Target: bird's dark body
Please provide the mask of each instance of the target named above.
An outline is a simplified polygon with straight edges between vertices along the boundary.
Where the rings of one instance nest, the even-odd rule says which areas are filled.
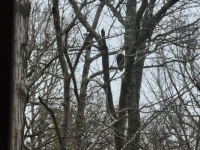
[[[120,71],[123,71],[124,63],[124,54],[120,53],[117,55],[117,64]]]

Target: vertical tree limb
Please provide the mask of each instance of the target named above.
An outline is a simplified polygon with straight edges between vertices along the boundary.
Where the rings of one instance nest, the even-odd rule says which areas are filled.
[[[46,105],[40,96],[38,98],[40,102],[50,114],[52,118],[53,122],[56,132],[58,139],[60,147],[61,146],[63,145],[63,140],[60,133],[58,125],[55,114],[54,113],[48,106],[47,103]],[[62,150],[66,149],[63,147],[62,147],[59,148]]]

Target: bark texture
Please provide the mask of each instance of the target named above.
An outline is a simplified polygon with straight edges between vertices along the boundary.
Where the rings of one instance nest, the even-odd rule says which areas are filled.
[[[69,120],[70,104],[70,76],[68,70],[68,65],[64,55],[64,45],[62,41],[62,33],[60,25],[60,21],[59,6],[59,1],[57,0],[52,0],[53,3],[52,12],[54,20],[54,27],[56,35],[57,51],[58,49],[59,61],[61,66],[62,72],[64,79],[63,78],[64,88],[64,92],[63,109],[63,117],[61,128],[61,134],[60,134],[62,139],[60,142],[59,140],[60,150],[66,150],[67,144],[67,138]]]
[[[125,57],[125,73],[122,79],[121,92],[120,94],[118,119],[117,126],[119,129],[121,140],[116,141],[116,149],[121,149],[125,147],[128,150],[137,150],[140,148],[139,144],[140,136],[139,132],[140,122],[140,113],[139,109],[140,93],[141,84],[145,58],[145,52],[147,39],[151,39],[150,38],[156,26],[165,15],[166,11],[172,6],[180,0],[170,0],[161,7],[162,8],[156,12],[153,16],[154,5],[156,1],[154,0],[149,2],[145,0],[142,0],[141,4],[139,8],[137,8],[137,0],[128,0],[126,4],[126,17],[124,21],[118,17],[118,20],[124,25],[125,31],[124,39]],[[128,127],[127,132],[127,138],[124,137],[125,129],[125,124],[126,120],[124,119],[126,115],[128,115],[127,120]],[[113,9],[108,2],[108,6]],[[114,12],[116,15],[116,9]],[[126,109],[128,111],[122,111]]]
[[[11,116],[12,114],[11,121],[11,141],[10,150],[22,150],[23,148],[23,140],[24,118],[24,113],[26,104],[28,97],[27,86],[28,86],[26,78],[26,49],[28,38],[28,23],[30,8],[30,2],[27,0],[17,0],[15,4],[15,35],[13,59],[13,73],[12,84],[13,82],[12,89],[12,103]]]

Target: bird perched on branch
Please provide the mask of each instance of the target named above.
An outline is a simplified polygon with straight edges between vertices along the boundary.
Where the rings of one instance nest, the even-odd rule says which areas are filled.
[[[119,54],[118,52],[117,56],[116,60],[117,58],[117,64],[120,71],[123,71],[124,65],[124,58],[123,49],[120,49]]]

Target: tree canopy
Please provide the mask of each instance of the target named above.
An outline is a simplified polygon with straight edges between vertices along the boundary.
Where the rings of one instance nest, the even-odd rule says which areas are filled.
[[[111,150],[168,149],[199,149],[200,130],[199,105],[200,82],[199,43],[200,32],[199,28],[200,18],[199,11],[200,1],[196,0],[121,0],[117,1],[103,0],[96,1],[92,0],[51,0],[32,0],[29,20],[28,41],[26,52],[27,63],[28,99],[25,114],[26,118],[23,139],[24,149],[42,149],[77,150],[81,149],[90,150],[107,149]],[[119,69],[116,58],[121,48],[124,52],[124,65]]]

